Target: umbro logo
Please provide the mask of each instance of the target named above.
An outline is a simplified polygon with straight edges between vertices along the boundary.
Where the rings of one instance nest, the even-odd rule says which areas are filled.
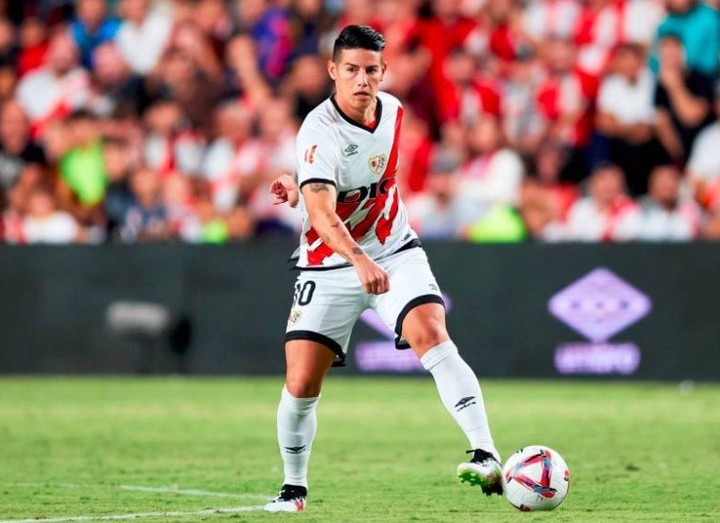
[[[468,396],[470,397],[465,397],[461,399],[456,403],[454,407],[456,410],[458,412],[472,405],[476,404],[475,397],[476,396]]]
[[[303,446],[291,447],[284,447],[284,450],[291,454],[298,454],[304,451],[306,447],[304,444]]]
[[[344,154],[348,157],[354,155],[358,153],[357,148],[358,150],[358,145],[353,144],[349,144],[344,150]]]
[[[432,290],[439,291],[439,289],[437,285],[433,283],[430,283],[429,286]]]

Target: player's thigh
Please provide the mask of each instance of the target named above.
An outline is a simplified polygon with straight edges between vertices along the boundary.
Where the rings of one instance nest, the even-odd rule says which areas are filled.
[[[353,268],[314,272],[308,271],[300,273],[296,281],[294,297],[286,329],[285,341],[287,345],[294,341],[313,342],[334,355],[333,364],[338,365],[344,364],[352,328],[367,304],[367,298]],[[293,358],[301,361],[308,357],[305,351],[301,351]]]
[[[402,349],[411,347],[417,351],[422,350],[432,336],[438,334],[440,328],[444,333],[445,308],[439,288],[429,265],[425,252],[419,247],[392,256],[382,264],[390,276],[390,291],[375,298],[374,307],[387,326],[396,334],[396,347]]]

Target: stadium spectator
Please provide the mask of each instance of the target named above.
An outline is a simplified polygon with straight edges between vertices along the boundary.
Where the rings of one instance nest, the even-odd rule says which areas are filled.
[[[153,9],[149,0],[120,0],[119,10],[122,20],[120,27],[117,32],[116,41],[121,53],[133,72],[143,76],[152,72],[158,63],[170,40],[173,27],[173,20],[169,14],[158,9]]]
[[[49,123],[55,120],[66,118],[75,110],[84,107],[90,96],[90,79],[88,73],[78,65],[77,48],[67,33],[58,33],[51,39],[47,53],[47,61],[45,65],[23,77],[18,85],[16,95],[18,101],[29,117],[33,136],[40,137]]]
[[[720,204],[720,82],[716,90],[716,97],[714,106],[716,119],[713,124],[704,128],[696,138],[687,167],[687,174],[697,201],[705,208],[711,209]]]
[[[172,99],[163,98],[151,105],[145,113],[144,118],[147,131],[143,154],[145,163],[151,168],[164,175],[176,171],[188,174],[193,174],[198,172],[204,146],[204,137],[197,132],[191,125],[180,104]]]
[[[149,104],[149,94],[143,78],[132,73],[118,49],[114,43],[109,42],[100,45],[94,50],[93,57],[94,67],[92,81],[92,95],[88,104],[88,109],[92,110],[98,117],[108,117],[117,111],[127,110],[136,116],[142,113]]]
[[[272,180],[286,172],[295,172],[296,165],[295,146],[295,137],[299,125],[292,117],[290,104],[283,98],[275,98],[266,103],[258,118],[258,140],[260,147],[259,155],[260,168],[245,177],[245,185],[249,194],[248,204],[257,221],[257,233],[261,234],[278,232],[292,234],[301,228],[300,214],[288,206],[277,206],[272,203],[273,198],[267,187]]]
[[[96,48],[104,43],[113,40],[120,26],[120,21],[107,16],[107,9],[105,0],[78,0],[76,7],[76,18],[70,23],[69,31],[79,51],[82,65],[87,69],[93,70],[93,55]]]
[[[67,147],[60,158],[58,168],[62,184],[67,187],[80,206],[91,207],[100,204],[104,198],[107,182],[103,152],[103,147],[98,123],[95,117],[87,111],[82,110],[74,113],[68,118],[66,127]]]
[[[120,236],[124,242],[148,242],[166,240],[170,238],[171,233],[166,209],[161,198],[161,186],[160,176],[157,172],[146,167],[140,167],[130,175],[130,186],[132,198],[125,212],[120,228]]]
[[[682,43],[676,35],[665,34],[659,42],[659,57],[660,61],[657,86],[655,92],[654,103],[657,110],[657,119],[658,135],[664,147],[674,160],[682,164],[688,159],[695,138],[702,128],[712,121],[713,79],[700,72],[687,68]]]
[[[597,134],[595,144],[596,160],[614,163],[620,166],[626,174],[628,188],[631,195],[636,196],[646,193],[649,174],[653,167],[665,159],[665,155],[654,134],[655,110],[653,104],[655,82],[652,74],[645,64],[644,52],[639,45],[627,43],[620,46],[616,49],[613,61],[613,72],[605,77],[601,84],[598,97],[596,123]]]
[[[688,241],[697,237],[701,229],[701,217],[699,209],[691,199],[685,199],[681,197],[681,186],[682,174],[674,165],[656,166],[650,177],[648,194],[639,201],[639,211],[628,216],[618,232],[626,238],[647,241]]]
[[[10,20],[6,18],[0,17],[0,63],[6,63],[14,66],[17,60],[17,55],[18,51],[17,47],[16,30]]]
[[[480,119],[470,130],[469,139],[469,146],[472,156],[462,170],[460,177],[459,190],[464,197],[480,205],[484,204],[489,205],[497,203],[512,203],[516,202],[524,170],[522,162],[518,154],[508,148],[497,118],[488,115]]]
[[[595,241],[608,241],[632,239],[631,234],[626,227],[633,214],[638,212],[636,203],[625,194],[624,174],[620,168],[611,164],[602,164],[595,167],[588,181],[588,196],[579,200],[570,208],[563,236],[565,240],[590,242]]]
[[[583,150],[589,139],[593,129],[594,117],[594,104],[597,92],[597,79],[576,67],[575,52],[572,43],[567,40],[556,38],[549,41],[545,46],[543,59],[548,75],[538,90],[537,101],[540,113],[547,121],[549,126],[548,133],[552,139],[568,145],[572,150],[573,176],[575,180],[582,179],[585,174]]]
[[[574,0],[541,0],[529,2],[523,16],[523,27],[526,33],[532,40],[535,46],[540,46],[545,41],[558,38],[567,40],[571,38],[580,12],[580,4]]]
[[[133,198],[129,183],[129,176],[134,164],[131,147],[126,140],[111,137],[104,140],[103,149],[104,166],[108,179],[104,208],[106,217],[106,233],[108,238],[114,239],[118,237],[120,225],[123,221],[127,210]]]
[[[430,168],[426,183],[427,189],[409,200],[407,206],[410,222],[415,231],[424,238],[444,239],[464,237],[468,226],[481,215],[482,207],[463,197],[462,192],[458,190],[458,179],[462,160],[457,151],[439,149],[433,152]]]
[[[13,188],[27,164],[45,165],[46,161],[43,149],[30,139],[29,132],[29,125],[26,115],[17,102],[7,101],[0,108],[0,201],[2,201],[1,195]]]
[[[80,237],[82,231],[70,213],[57,210],[51,193],[43,189],[37,188],[30,195],[28,201],[28,211],[22,223],[24,241],[28,243],[46,243],[59,244],[76,242]]]
[[[678,37],[685,52],[686,65],[689,69],[697,71],[714,78],[720,71],[720,64],[718,58],[720,54],[720,18],[716,9],[699,0],[666,0],[667,14],[658,26],[657,35],[660,41],[664,41],[665,37],[670,35]]]
[[[250,189],[244,182],[244,177],[249,177],[260,170],[262,157],[260,144],[252,138],[253,115],[248,108],[234,101],[227,101],[215,110],[214,119],[216,138],[209,144],[201,164],[200,173],[209,186],[210,196],[216,208],[228,213],[239,200],[248,200]]]
[[[254,46],[258,67],[266,79],[273,84],[280,80],[286,70],[292,51],[292,42],[289,16],[286,9],[267,0],[236,0],[235,4],[239,21],[239,30],[247,33],[251,38]]]
[[[446,80],[437,86],[438,107],[441,121],[458,120],[470,126],[474,125],[482,115],[488,114],[500,118],[500,99],[498,91],[495,85],[482,79],[478,73],[475,57],[463,49],[459,48],[452,51],[445,59],[443,72]]]
[[[42,66],[45,61],[48,48],[47,28],[39,18],[32,16],[23,17],[22,23],[19,28],[19,48],[17,61],[18,69],[18,75],[21,77],[34,70]]]
[[[519,51],[509,68],[507,77],[501,87],[501,112],[503,120],[503,130],[508,139],[508,143],[522,155],[531,155],[535,153],[546,132],[546,120],[541,116],[537,102],[538,92],[543,81],[544,73],[538,62],[534,52],[530,48]]]
[[[320,57],[313,55],[304,55],[297,58],[292,65],[283,87],[283,95],[293,103],[293,115],[297,121],[302,121],[311,110],[330,95],[330,87],[325,69],[325,64]]]

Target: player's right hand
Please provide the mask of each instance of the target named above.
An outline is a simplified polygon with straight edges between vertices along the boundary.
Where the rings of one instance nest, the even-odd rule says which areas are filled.
[[[299,199],[299,193],[297,184],[292,176],[286,174],[282,174],[270,183],[270,192],[274,195],[273,204],[278,205],[288,202],[291,207],[296,207]]]
[[[355,261],[354,266],[363,287],[366,293],[379,295],[385,293],[389,290],[389,277],[388,273],[368,257],[363,258]]]

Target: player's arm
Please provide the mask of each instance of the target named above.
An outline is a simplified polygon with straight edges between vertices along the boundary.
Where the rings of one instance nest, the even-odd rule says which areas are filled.
[[[302,186],[301,190],[310,221],[315,230],[326,245],[353,265],[366,292],[370,294],[381,294],[389,291],[389,278],[387,273],[371,259],[367,256],[360,246],[354,241],[347,228],[336,212],[337,193],[334,185],[328,182],[310,181]]]

